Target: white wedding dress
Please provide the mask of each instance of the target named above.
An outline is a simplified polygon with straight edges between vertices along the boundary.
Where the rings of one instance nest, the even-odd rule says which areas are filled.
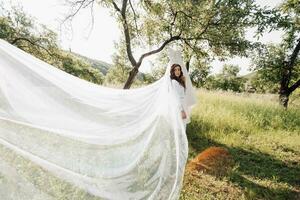
[[[170,62],[163,77],[157,81],[144,87],[126,90],[109,88],[94,84],[71,75],[32,56],[0,39],[0,148],[5,148],[39,166],[50,174],[100,199],[117,200],[141,199],[166,200],[174,200],[179,198],[188,152],[188,144],[185,131],[185,126],[178,108],[180,102],[174,93],[169,75],[170,64],[175,62],[183,66],[182,59],[179,51],[169,50]],[[0,175],[14,179],[15,175],[22,166],[13,166],[0,151]],[[183,67],[184,74],[187,78],[187,91],[185,101],[189,118],[192,106],[196,103],[196,99],[193,88],[185,67]],[[31,186],[25,189],[28,195],[33,197],[37,191],[31,188],[44,177],[31,176],[27,181],[31,181]],[[17,184],[9,190],[18,192],[19,187]],[[19,180],[10,180],[12,184]],[[2,191],[0,187],[0,195],[6,193]],[[23,177],[19,172],[18,176]]]
[[[185,103],[185,89],[179,82],[174,79],[171,80],[173,88],[177,97],[178,98],[180,103],[178,107],[179,110],[182,111],[186,112],[187,108],[186,104]],[[185,118],[184,120],[183,118],[183,122],[186,129],[186,124],[190,122],[190,119]]]

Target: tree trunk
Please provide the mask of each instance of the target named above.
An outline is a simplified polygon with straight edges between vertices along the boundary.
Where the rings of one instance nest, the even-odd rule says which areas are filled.
[[[130,71],[129,76],[123,88],[124,89],[129,89],[133,82],[136,75],[137,75],[139,66],[136,66]]]
[[[188,72],[189,72],[190,62],[190,61],[189,59],[186,63],[186,67]]]
[[[280,92],[279,97],[279,101],[280,105],[282,105],[286,110],[288,106],[289,97],[289,94],[285,92]]]
[[[290,57],[289,61],[283,61],[283,67],[281,75],[280,89],[279,92],[279,100],[280,104],[286,108],[287,108],[289,99],[289,95],[297,88],[300,86],[300,80],[299,80],[291,86],[289,87],[290,82],[291,80],[292,74],[295,70],[294,69],[298,54],[299,54],[300,48],[300,38],[296,41],[298,42],[293,51]]]
[[[288,64],[288,62],[284,61],[282,65],[283,66],[282,68],[281,77],[279,93],[279,101],[280,105],[281,105],[286,109],[287,109],[289,97],[288,88],[289,83],[291,78],[290,67]]]

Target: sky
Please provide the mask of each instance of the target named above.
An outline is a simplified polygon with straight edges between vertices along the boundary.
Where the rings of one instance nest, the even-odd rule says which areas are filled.
[[[59,41],[62,48],[67,50],[71,49],[72,51],[94,59],[112,63],[112,55],[116,52],[115,47],[115,43],[118,42],[121,36],[121,32],[116,21],[108,9],[96,5],[94,13],[94,25],[91,29],[92,22],[92,18],[89,10],[82,10],[74,19],[72,25],[73,31],[68,31],[63,27],[61,30],[61,21],[68,12],[65,6],[62,5],[63,0],[4,0],[4,6],[10,5],[7,3],[10,2],[14,5],[18,4],[22,5],[25,12],[34,17],[38,23],[45,24],[49,28],[53,30],[59,34]],[[213,61],[212,66],[212,73],[218,73],[221,71],[223,64],[236,64],[241,68],[240,75],[243,75],[249,73],[248,69],[251,64],[250,59],[238,57],[223,62],[217,61]],[[280,31],[274,31],[263,36],[258,40],[264,43],[280,43],[282,34]],[[155,56],[150,56],[145,59],[140,69],[141,72],[150,72],[152,66],[150,63],[151,59],[155,59]],[[262,6],[274,7],[283,1],[282,0],[257,0],[257,3]],[[246,36],[249,39],[253,41],[258,41],[253,38],[254,30],[252,29],[247,31]],[[136,57],[143,53],[143,50],[139,50],[134,54]],[[145,53],[150,49],[144,49]]]

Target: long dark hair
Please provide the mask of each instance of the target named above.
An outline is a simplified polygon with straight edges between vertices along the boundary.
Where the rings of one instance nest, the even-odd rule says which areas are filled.
[[[170,73],[170,78],[173,79],[174,79],[180,83],[178,84],[181,84],[185,89],[186,87],[185,82],[185,78],[183,74],[181,66],[178,64],[174,64],[171,66]],[[179,67],[180,68],[180,72],[181,72],[179,77],[178,78],[175,74],[175,67]]]

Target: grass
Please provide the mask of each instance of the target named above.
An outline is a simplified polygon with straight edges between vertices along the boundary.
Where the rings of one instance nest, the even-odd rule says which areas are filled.
[[[29,199],[42,200],[50,199],[65,200],[73,199],[80,200],[97,200],[100,199],[62,180],[46,171],[42,168],[38,166],[30,161],[25,159],[21,156],[17,155],[12,151],[4,146],[0,145],[0,197],[5,198],[3,200],[9,199],[18,200],[25,200]],[[8,166],[7,169],[3,168],[3,164]],[[14,170],[7,170],[9,166]],[[5,172],[5,174],[1,174],[1,172]],[[29,184],[32,187],[28,187]]]
[[[189,159],[191,159],[206,148],[213,146],[224,147],[229,150],[235,161],[235,166],[231,173],[224,177],[216,177],[202,173],[192,174],[186,170],[180,200],[189,200],[232,199],[240,200],[247,199],[300,199],[300,108],[296,104],[291,106],[287,111],[278,106],[277,99],[270,95],[244,94],[199,90],[198,95],[199,100],[193,110],[191,123],[187,127],[187,133],[189,144]],[[0,145],[0,169],[7,164],[15,167],[14,179],[26,183],[27,187],[32,188],[36,191],[42,191],[41,198],[47,197],[57,199],[98,199],[48,173],[41,168],[26,160],[20,156],[16,156],[13,152]],[[2,187],[12,184],[7,179],[7,174],[0,174],[0,197]],[[19,191],[26,192],[28,188],[19,187]],[[8,191],[12,192],[11,196],[16,195],[12,189]],[[37,195],[34,199],[39,199]],[[19,176],[23,178],[15,178]]]
[[[186,171],[184,186],[180,199],[289,199],[300,199],[300,108],[296,106],[291,106],[287,111],[280,107],[274,98],[262,95],[238,95],[233,93],[219,92],[212,92],[204,90],[198,90],[198,103],[193,110],[191,123],[187,127],[187,134],[189,142],[189,158],[192,158],[205,149],[211,146],[218,146],[227,148],[234,158],[236,165],[233,171],[227,176],[220,179],[209,175],[201,174],[197,178]]]

